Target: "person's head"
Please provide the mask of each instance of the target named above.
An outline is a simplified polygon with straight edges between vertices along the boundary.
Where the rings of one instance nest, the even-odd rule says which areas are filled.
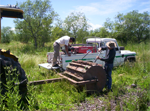
[[[107,41],[106,46],[110,49],[112,49],[116,47],[116,43],[112,41],[108,42]]]
[[[75,42],[75,38],[74,37],[70,37],[69,43],[70,42],[71,43]]]

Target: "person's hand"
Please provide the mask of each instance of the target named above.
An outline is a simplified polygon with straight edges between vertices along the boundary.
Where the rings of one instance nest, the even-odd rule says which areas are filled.
[[[96,58],[97,59],[101,59],[98,55]]]
[[[69,54],[68,52],[68,56],[71,56],[70,52]]]
[[[102,48],[100,48],[99,47],[98,52],[100,52]]]

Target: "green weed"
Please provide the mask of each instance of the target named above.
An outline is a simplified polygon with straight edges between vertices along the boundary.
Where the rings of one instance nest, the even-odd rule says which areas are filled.
[[[113,107],[116,111],[123,110],[146,110],[150,109],[149,105],[150,97],[150,57],[149,59],[150,52],[149,47],[150,43],[144,44],[145,43],[137,44],[132,44],[134,43],[125,45],[125,49],[131,50],[136,52],[137,54],[136,62],[131,64],[128,63],[128,62],[121,66],[114,68],[112,74],[112,88],[113,92],[108,93],[107,95],[103,94],[95,95],[88,96],[84,91],[78,91],[75,86],[72,85],[68,82],[64,80],[60,81],[61,82],[40,85],[34,86],[28,86],[28,100],[29,104],[28,106],[28,110],[69,110],[76,109],[75,104],[78,104],[80,107],[80,103],[86,101],[92,101],[88,103],[94,104],[94,98],[98,96],[101,101],[103,101],[103,105],[101,106],[101,110],[111,110]],[[37,67],[41,63],[47,62],[47,58],[46,56],[47,52],[53,51],[53,43],[47,43],[44,48],[39,48],[35,50],[32,44],[27,44],[13,41],[8,44],[0,44],[0,47],[6,50],[8,49],[19,58],[19,61],[22,67],[25,71],[29,81],[48,79],[60,77],[55,72],[46,70],[46,69]],[[19,94],[17,93],[18,89],[17,87],[14,87],[14,92],[8,92],[7,95],[8,107],[4,106],[3,101],[7,98],[1,95],[0,104],[0,110],[20,110],[21,107],[16,103],[20,98]],[[138,86],[135,88],[131,88],[131,84],[135,84]],[[112,106],[111,101],[115,101],[115,106]],[[8,84],[8,87],[12,88],[12,86]],[[96,103],[98,105],[100,105]]]

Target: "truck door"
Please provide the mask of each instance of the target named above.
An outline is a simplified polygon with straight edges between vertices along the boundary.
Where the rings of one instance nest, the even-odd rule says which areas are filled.
[[[121,57],[122,57],[120,49],[117,43],[116,49],[116,53],[114,61],[114,66],[119,66],[121,62]]]
[[[114,66],[118,66],[120,64],[121,58],[120,59],[121,54],[119,50],[118,49],[117,47],[116,49],[116,54],[114,60]]]
[[[99,58],[100,57],[101,58],[105,58],[106,50],[101,50]],[[105,43],[103,42],[99,42],[98,44],[98,48],[104,47],[105,45]],[[103,67],[105,64],[105,62],[100,60],[97,60],[96,63],[101,64],[102,64]],[[99,53],[98,51],[97,55]]]
[[[100,56],[100,58],[105,58],[106,50],[102,50]],[[98,64],[102,64],[104,67],[105,63],[105,62],[100,60],[99,59],[100,63]]]

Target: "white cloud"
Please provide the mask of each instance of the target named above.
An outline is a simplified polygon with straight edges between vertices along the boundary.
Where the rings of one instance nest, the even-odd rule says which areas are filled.
[[[13,31],[15,33],[19,32],[19,29],[15,29],[15,27],[14,27],[9,30]],[[21,28],[20,30],[22,30]]]
[[[146,1],[148,2],[143,2],[142,1],[141,6],[146,5],[150,5],[150,1]]]
[[[123,11],[131,7],[133,7],[131,6],[135,4],[133,3],[137,0],[107,0],[99,2],[95,3],[92,3],[88,5],[84,6],[80,6],[76,7],[76,10],[79,11],[83,12],[87,15],[101,15],[110,14],[116,12],[114,13],[118,12]]]
[[[99,13],[99,12],[98,8],[91,6],[80,6],[76,8],[78,12],[79,11],[84,12],[84,13],[89,14],[94,14]]]
[[[10,30],[15,31],[15,28],[11,28]]]
[[[150,6],[149,8],[146,8],[139,11],[141,13],[145,12],[150,10]]]
[[[87,30],[94,30],[99,28],[104,26],[98,24],[88,23],[88,24],[92,26]]]

